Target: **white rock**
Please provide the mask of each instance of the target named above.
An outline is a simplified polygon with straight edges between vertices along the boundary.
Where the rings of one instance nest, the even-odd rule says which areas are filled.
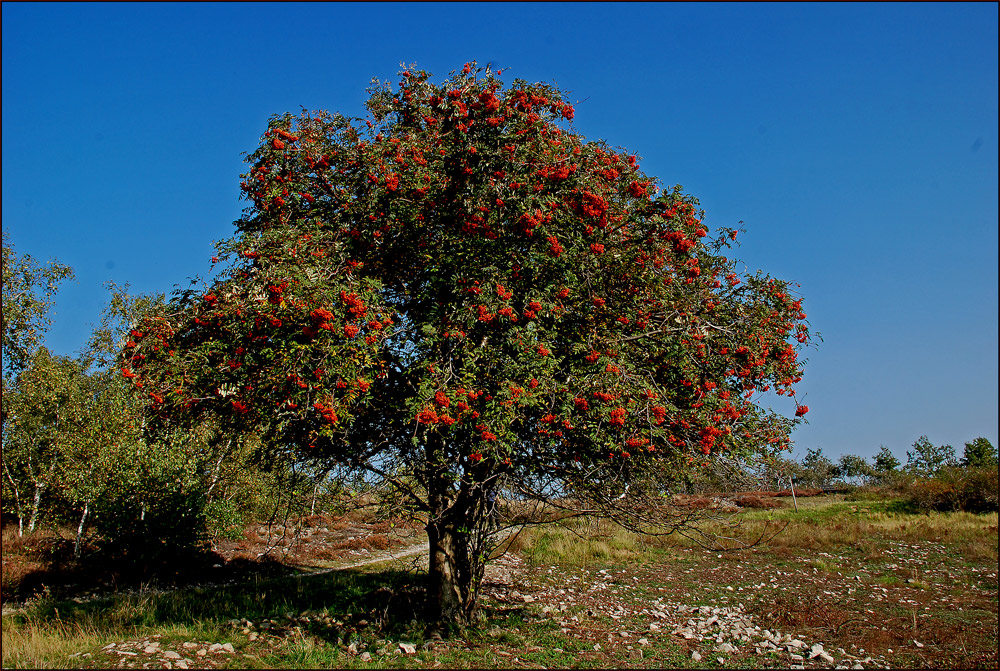
[[[649,645],[649,642],[647,638],[643,637],[643,638],[638,639],[638,643],[641,645]]]
[[[698,651],[693,651],[691,655],[691,659],[696,662],[697,662],[701,661],[702,657]]]
[[[181,659],[181,655],[174,651],[167,650],[163,654],[165,658],[172,659]]]
[[[731,644],[727,643],[723,643],[715,648],[715,651],[727,654],[730,654],[736,652],[736,648],[734,648]]]
[[[371,655],[369,652],[365,651],[359,657],[360,661],[368,662],[372,660]]]
[[[405,654],[415,654],[416,649],[414,644],[401,642],[399,644],[399,651]]]

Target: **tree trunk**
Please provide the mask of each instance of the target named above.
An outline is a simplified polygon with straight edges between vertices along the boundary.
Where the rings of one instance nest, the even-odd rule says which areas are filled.
[[[18,518],[18,536],[23,538],[24,523],[25,515],[21,503],[19,488],[16,482],[11,474],[7,464],[3,464],[3,468],[4,472],[11,484],[11,488],[15,501],[15,507]]]
[[[427,445],[427,468],[425,472],[429,518],[426,529],[429,543],[429,561],[427,599],[427,614],[430,621],[448,627],[466,625],[474,620],[478,603],[478,591],[485,563],[477,560],[475,542],[482,527],[484,508],[482,504],[485,494],[481,486],[473,486],[472,481],[463,477],[456,485],[453,462],[444,454],[444,446],[432,438]]]
[[[39,513],[42,493],[45,487],[45,484],[36,484],[35,489],[32,511],[29,523],[29,532],[34,532]]]
[[[463,576],[458,559],[460,540],[452,529],[448,529],[439,523],[430,523],[427,528],[430,549],[428,599],[429,616],[432,621],[460,625],[468,623],[467,588],[463,590],[462,580]]]
[[[85,504],[78,528],[74,545],[74,557],[79,559],[80,553],[81,541],[86,522],[89,512],[89,502],[85,503]]]
[[[477,561],[474,554],[482,550],[476,546],[476,530],[481,528],[485,520],[478,520],[476,515],[484,512],[479,504],[482,497],[462,490],[453,500],[450,496],[439,499],[439,505],[434,507],[427,529],[430,553],[429,561],[428,612],[431,621],[449,625],[464,625],[474,621],[478,605],[479,590],[485,565],[483,561]]]

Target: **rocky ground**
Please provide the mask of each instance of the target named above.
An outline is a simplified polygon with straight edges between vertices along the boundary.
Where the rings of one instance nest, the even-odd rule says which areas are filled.
[[[284,666],[304,650],[328,649],[319,665],[338,666],[549,668],[553,667],[828,668],[997,668],[997,566],[975,562],[944,541],[879,538],[820,550],[763,546],[740,552],[716,554],[697,548],[681,548],[635,561],[594,562],[584,565],[537,565],[514,552],[489,565],[481,593],[486,626],[444,640],[425,637],[397,626],[393,635],[386,632],[381,591],[405,606],[396,620],[409,620],[420,595],[395,593],[375,582],[373,594],[338,610],[308,608],[265,618],[223,620],[217,636],[155,635],[127,637],[73,653],[73,664],[101,668],[234,668]],[[398,574],[426,565],[426,542],[420,529],[395,523],[337,522],[319,517],[293,528],[259,526],[240,541],[215,547],[223,564],[271,555],[281,562],[270,566],[286,575],[293,571],[304,581],[325,579],[321,575],[390,560],[386,567]],[[239,575],[215,584],[242,585]],[[143,593],[166,594],[168,587]]]

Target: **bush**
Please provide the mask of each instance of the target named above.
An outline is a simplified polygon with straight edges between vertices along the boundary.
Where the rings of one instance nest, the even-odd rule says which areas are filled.
[[[240,540],[243,536],[244,515],[239,506],[233,500],[217,500],[209,503],[205,506],[204,513],[209,535],[213,537],[231,540]]]
[[[947,467],[940,470],[934,478],[916,478],[906,484],[903,491],[904,499],[910,506],[922,512],[943,511],[989,512],[998,510],[998,471],[991,468],[969,468]]]
[[[767,495],[747,494],[743,494],[734,497],[733,501],[742,508],[766,509],[782,507],[782,503],[773,497]]]

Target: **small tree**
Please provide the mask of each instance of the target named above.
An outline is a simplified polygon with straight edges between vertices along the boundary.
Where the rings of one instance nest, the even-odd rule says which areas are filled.
[[[845,454],[840,457],[836,468],[838,476],[850,484],[867,484],[876,473],[874,468],[864,458],[857,455],[849,454]]]
[[[968,468],[996,468],[998,464],[998,453],[997,448],[993,446],[989,440],[983,437],[978,437],[972,441],[965,443],[961,466]]]
[[[892,474],[897,471],[901,463],[885,445],[881,445],[879,450],[874,459],[874,470],[880,475]]]
[[[20,370],[15,382],[5,393],[5,410],[3,426],[3,467],[7,505],[13,508],[19,520],[19,533],[23,533],[25,527],[34,532],[48,498],[61,484],[62,466],[71,444],[77,437],[85,402],[85,374],[78,362],[71,358],[52,355],[46,347],[38,347],[33,353],[24,367]]]
[[[905,468],[908,472],[921,477],[933,477],[944,467],[957,464],[954,448],[949,445],[935,446],[927,436],[921,436],[913,444],[913,451],[907,450],[907,462]]]
[[[822,452],[822,448],[810,448],[802,461],[802,478],[806,484],[809,484],[815,487],[822,487],[829,486],[838,473],[836,465],[827,457]]]
[[[237,225],[236,237],[219,245],[220,276],[209,289],[182,291],[160,316],[137,326],[125,348],[122,372],[149,399],[164,424],[216,417],[225,431],[259,433],[273,452],[369,472],[394,488],[398,497],[428,518],[430,617],[451,622],[465,622],[475,613],[495,500],[539,501],[607,515],[621,523],[648,529],[664,521],[657,508],[664,483],[720,454],[749,458],[787,447],[790,430],[809,408],[795,403],[795,420],[753,403],[757,392],[772,389],[791,398],[803,372],[797,352],[811,341],[802,308],[789,283],[762,275],[740,275],[735,262],[722,254],[738,233],[725,228],[711,241],[696,200],[675,188],[661,192],[632,155],[583,138],[565,127],[575,110],[556,87],[516,80],[506,88],[496,72],[470,64],[442,84],[433,84],[426,72],[406,69],[397,89],[375,83],[364,121],[321,112],[273,117],[242,184],[251,207]]]

